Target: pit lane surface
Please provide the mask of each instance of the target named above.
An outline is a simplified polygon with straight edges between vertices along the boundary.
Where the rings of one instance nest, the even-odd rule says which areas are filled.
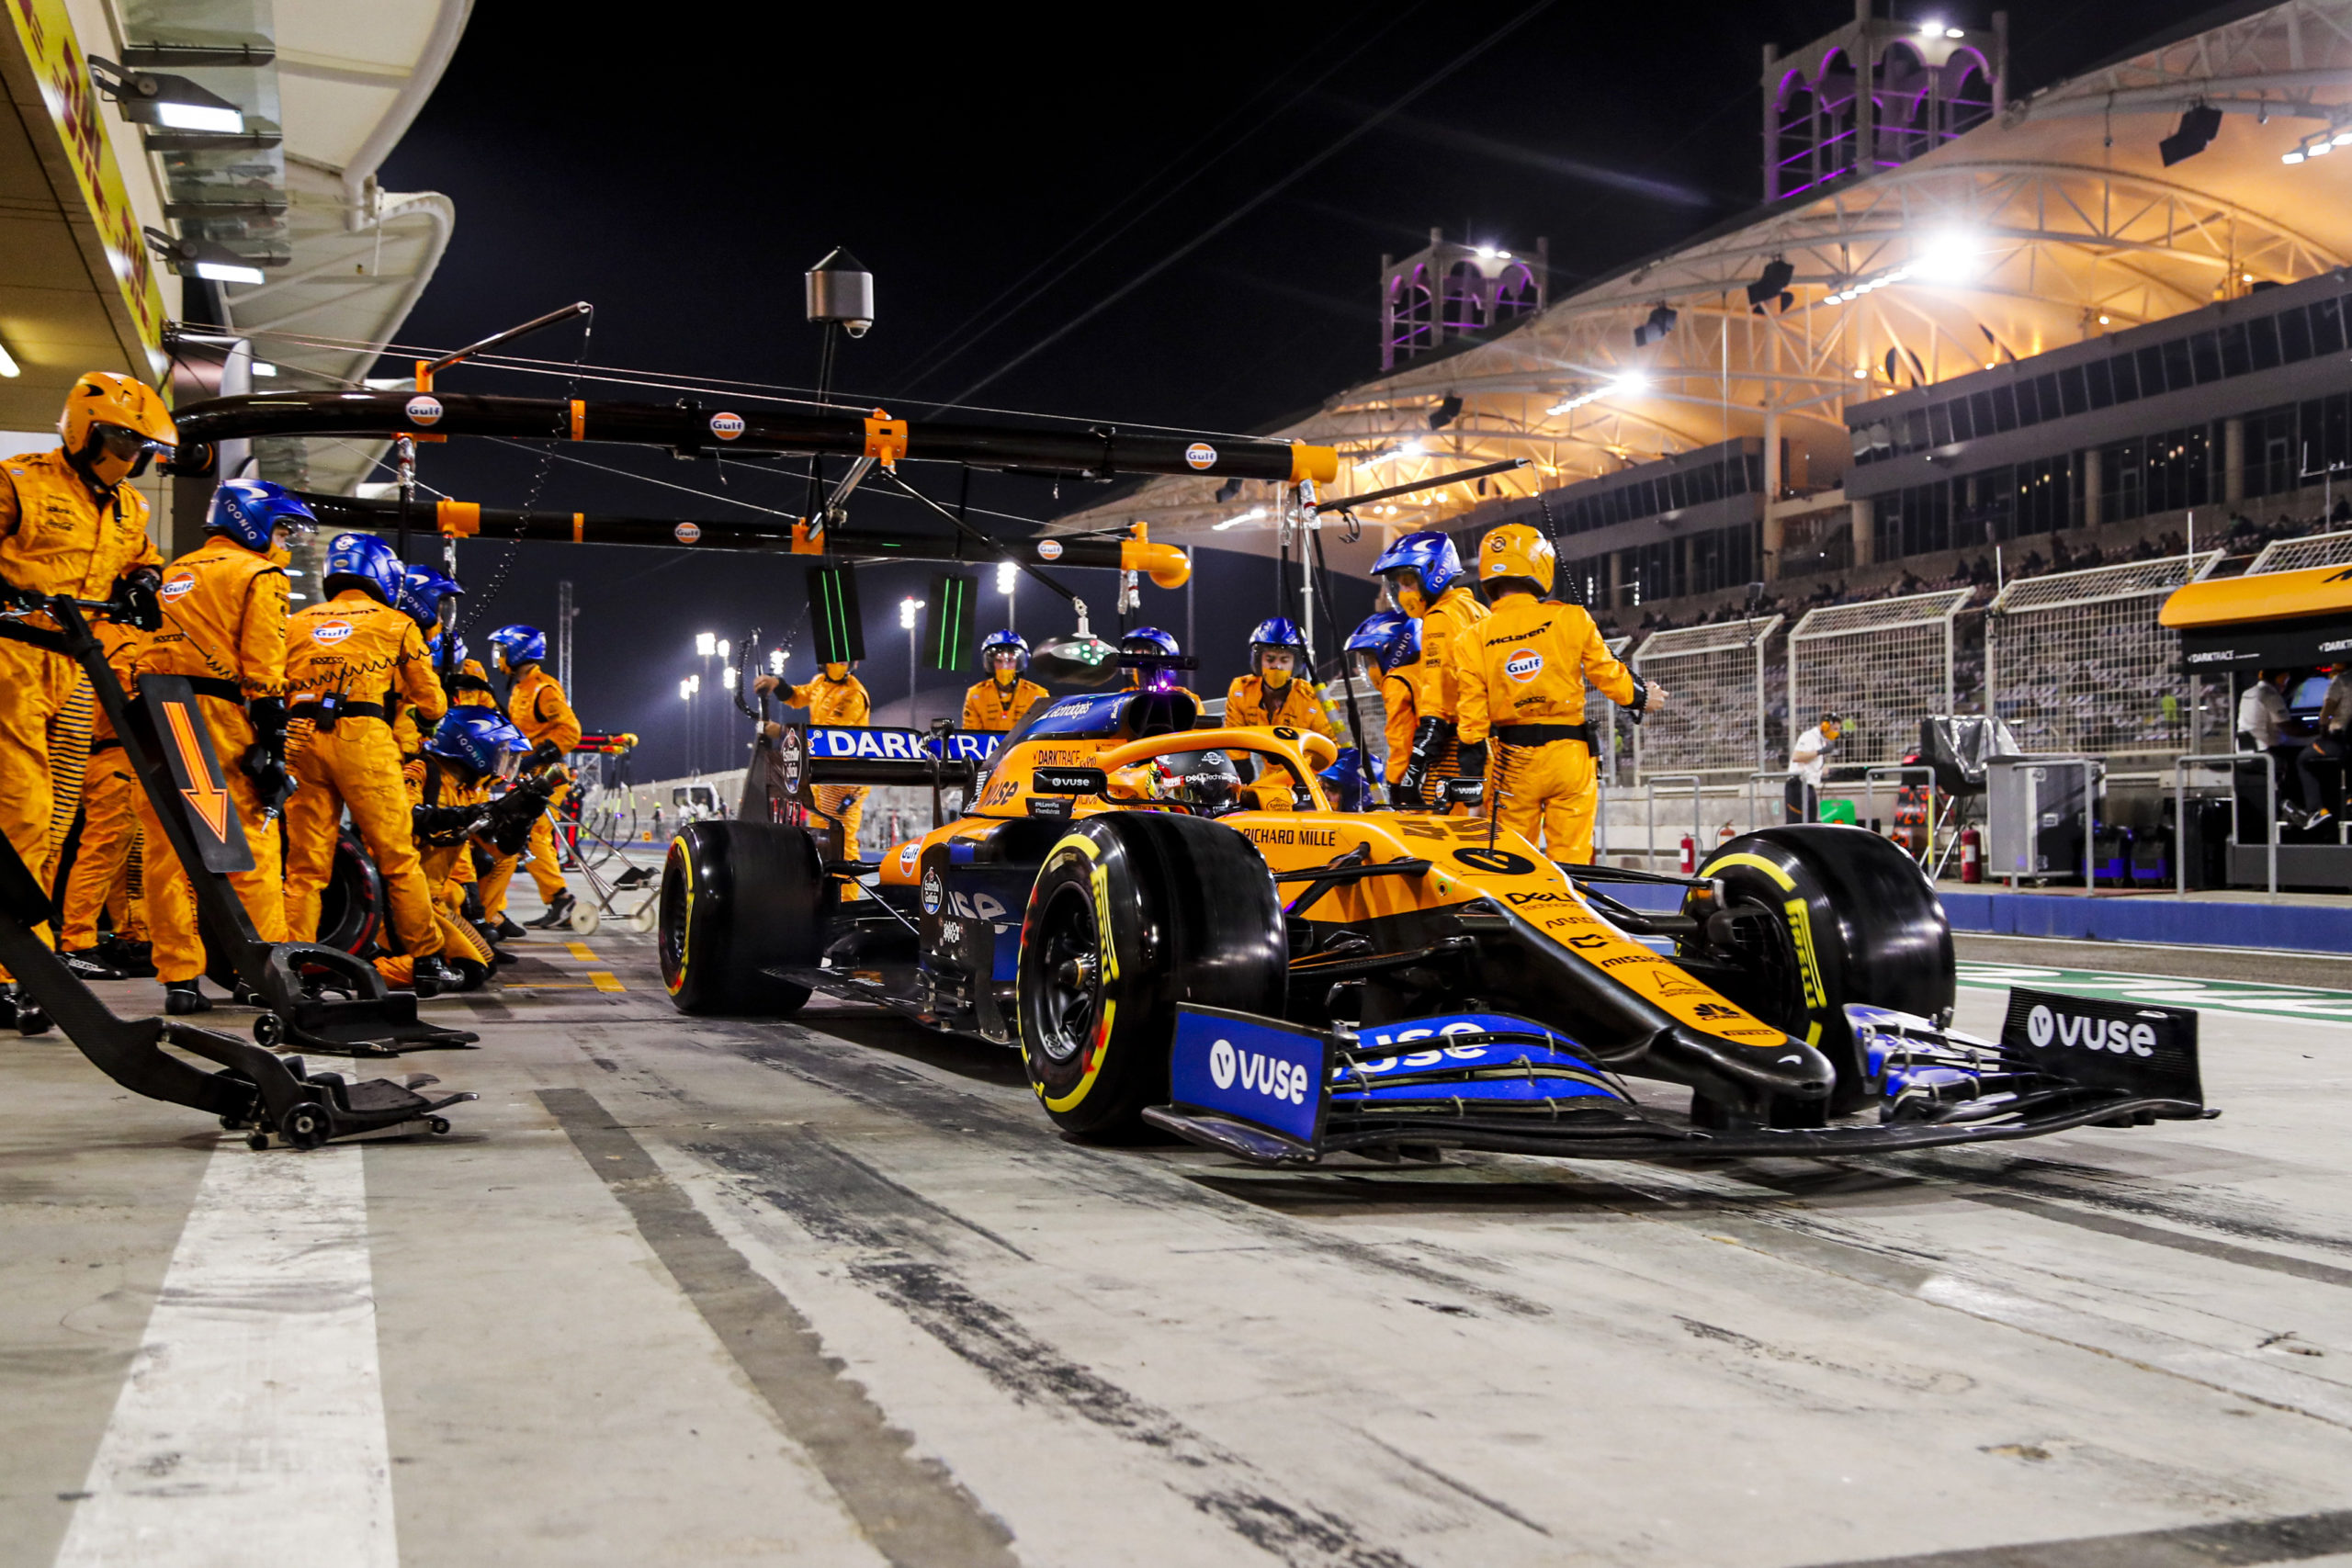
[[[1475,1156],[1439,1168],[1264,1174],[1191,1148],[1084,1149],[1052,1136],[1010,1053],[941,1038],[868,1010],[816,1006],[792,1025],[681,1019],[662,998],[647,938],[534,939],[505,996],[424,1004],[484,1043],[397,1063],[483,1093],[447,1139],[255,1156],[190,1113],[127,1097],[59,1043],[0,1043],[0,1562],[1091,1564],[2077,1564],[2352,1561],[2351,1027],[2305,1015],[2214,1010],[2203,1021],[2207,1084],[2222,1120],[1863,1160],[1578,1166]],[[1960,1022],[1996,1029],[2002,991],[1968,987]],[[123,983],[121,1006],[153,1006],[153,983]]]

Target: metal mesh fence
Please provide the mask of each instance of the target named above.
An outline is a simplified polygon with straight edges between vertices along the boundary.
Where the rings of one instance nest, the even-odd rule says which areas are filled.
[[[2015,581],[2004,589],[1987,612],[1985,633],[1986,691],[1996,714],[2009,723],[2022,746],[2031,752],[2179,752],[2190,733],[2188,683],[2180,670],[2179,635],[2157,624],[2164,598],[2206,568],[2215,557],[2208,552]]]
[[[1666,707],[1634,728],[1636,776],[1678,773],[1727,773],[1741,777],[1767,764],[1767,653],[1785,617],[1775,615],[1653,633],[1640,647],[1635,663],[1645,678],[1662,684],[1670,694]]]
[[[1790,633],[1788,656],[1789,716],[1808,726],[1825,711],[1837,711],[1846,722],[1838,760],[1845,763],[1896,762],[1917,744],[1921,717],[1953,711],[1954,619],[1972,590],[1957,590],[1815,609]]]
[[[2265,546],[2249,567],[2245,575],[2253,576],[2352,563],[2352,531],[2341,531],[2292,539],[2276,540]]]
[[[1630,762],[1633,742],[1629,730],[1634,728],[1614,703],[1596,693],[1588,694],[1586,705],[1587,721],[1593,732],[1593,752],[1598,771],[1605,781],[1613,784],[1623,779],[1624,767]],[[1630,637],[1621,637],[1605,640],[1607,650],[1622,661],[1625,660],[1634,639]]]

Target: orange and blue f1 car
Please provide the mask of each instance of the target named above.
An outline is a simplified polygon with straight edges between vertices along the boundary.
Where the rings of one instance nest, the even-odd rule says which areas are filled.
[[[1019,1047],[1045,1114],[1073,1136],[1111,1142],[1156,1128],[1261,1164],[1311,1164],[1338,1150],[1396,1157],[1451,1147],[1591,1157],[1818,1153],[1911,1147],[2204,1116],[2192,1013],[2017,991],[2000,1040],[1954,1032],[1955,964],[1950,931],[1928,881],[1896,846],[1859,828],[1772,827],[1724,843],[1690,879],[1555,862],[1491,819],[1334,809],[1323,779],[1332,742],[1287,729],[1199,728],[1190,694],[1143,689],[1047,703],[990,754],[982,738],[899,730],[791,729],[760,755],[737,818],[689,826],[668,850],[660,904],[660,962],[674,1005],[690,1013],[789,1015],[817,993],[875,1003],[936,1029]],[[886,784],[964,791],[962,812],[865,863],[822,812],[817,785]],[[1674,884],[1679,908],[1648,913],[1610,896],[1625,883]],[[1686,1089],[1684,1103],[1632,1080]]]

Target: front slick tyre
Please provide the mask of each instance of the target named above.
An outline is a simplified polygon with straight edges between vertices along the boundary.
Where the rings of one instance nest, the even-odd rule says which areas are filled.
[[[1073,827],[1046,856],[1024,912],[1018,979],[1020,1038],[1028,1075],[1049,1116],[1061,1130],[1088,1142],[1124,1142],[1140,1134],[1144,1108],[1166,1101],[1176,1007],[1188,1003],[1279,1017],[1283,1008],[1288,954],[1283,915],[1272,875],[1255,847],[1238,832],[1211,821],[1174,814],[1123,813],[1094,817]]]
[[[818,962],[820,928],[831,901],[812,836],[797,827],[715,819],[690,825],[673,840],[666,858],[659,900],[657,949],[663,979],[674,1006],[689,1014],[784,1016],[797,1010],[809,998],[809,989],[765,973],[777,966],[812,966]]]

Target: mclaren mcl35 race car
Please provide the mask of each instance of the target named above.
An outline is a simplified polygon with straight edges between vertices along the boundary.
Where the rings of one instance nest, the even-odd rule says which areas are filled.
[[[1288,729],[1197,728],[1195,701],[1182,690],[1120,692],[1053,701],[989,754],[986,738],[906,730],[793,728],[760,753],[737,818],[692,824],[669,847],[660,898],[660,959],[673,1004],[688,1013],[788,1016],[817,992],[880,1005],[934,1028],[1019,1048],[1046,1115],[1070,1136],[1114,1143],[1159,1129],[1258,1163],[1310,1164],[1333,1152],[1422,1158],[1446,1147],[1598,1157],[1881,1150],[2203,1116],[2192,1013],[2017,991],[1998,1041],[1951,1030],[1956,973],[1950,930],[1928,883],[1898,847],[1864,829],[1826,825],[1774,827],[1727,841],[1690,879],[1555,863],[1487,818],[1334,810],[1322,778],[1332,743]],[[871,863],[844,853],[822,786],[882,784],[963,789],[966,808]],[[1679,909],[1645,913],[1602,890],[1632,882],[1676,884]]]

